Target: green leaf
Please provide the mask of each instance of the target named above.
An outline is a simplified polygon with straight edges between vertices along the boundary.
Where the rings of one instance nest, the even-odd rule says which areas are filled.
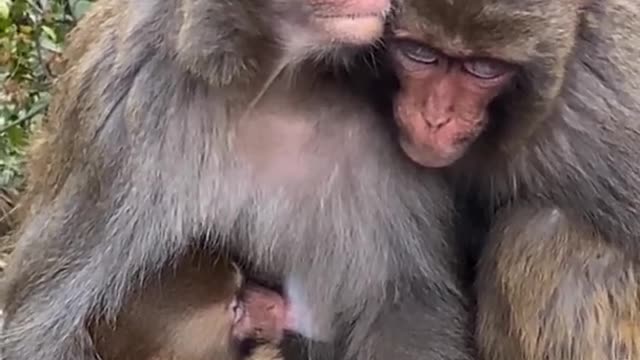
[[[25,144],[26,138],[26,133],[24,129],[20,126],[14,126],[7,130],[7,135],[12,145],[17,146],[22,146]]]
[[[61,46],[61,44],[56,43],[47,37],[45,37],[41,39],[41,45],[43,49],[53,52],[59,53],[62,51]]]
[[[11,1],[12,0],[0,0],[0,18],[4,19],[8,19],[10,15]]]
[[[44,24],[41,28],[44,33],[48,36],[48,38],[55,42],[57,41],[57,36],[54,30],[49,27],[45,25]]]

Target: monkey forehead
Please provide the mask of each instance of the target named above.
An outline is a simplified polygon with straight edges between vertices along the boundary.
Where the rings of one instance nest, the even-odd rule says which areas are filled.
[[[399,7],[395,21],[395,26],[417,37],[421,40],[452,55],[465,56],[487,56],[517,63],[529,61],[533,58],[546,57],[557,53],[561,55],[569,51],[578,26],[580,0],[461,0],[404,0]]]

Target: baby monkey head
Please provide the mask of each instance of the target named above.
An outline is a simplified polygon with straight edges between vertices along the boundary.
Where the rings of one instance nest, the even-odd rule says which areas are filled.
[[[400,83],[400,89],[394,100],[395,117],[401,131],[400,142],[406,153],[416,162],[429,167],[445,167],[459,160],[484,131],[493,131],[491,138],[504,147],[506,138],[513,139],[515,133],[549,117],[549,112],[559,94],[566,77],[565,72],[575,47],[581,8],[587,0],[479,0],[473,1],[451,0],[403,0],[395,11],[388,40],[390,57]]]

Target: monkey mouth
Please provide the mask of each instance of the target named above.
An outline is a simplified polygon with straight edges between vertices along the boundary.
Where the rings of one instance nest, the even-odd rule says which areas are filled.
[[[321,28],[333,42],[344,43],[356,45],[365,45],[374,42],[382,36],[385,22],[385,18],[384,14],[378,13],[369,13],[365,14],[329,15],[314,17]]]
[[[390,12],[392,8],[392,0],[357,0],[359,1],[341,2],[339,6],[328,7],[316,6],[313,12],[315,17],[319,19],[328,21],[338,19],[356,21],[364,19],[372,19],[384,21],[386,17]]]
[[[313,17],[320,30],[331,42],[349,45],[367,45],[372,43],[382,37],[386,18],[390,12],[392,7],[390,0],[370,0],[364,1],[360,0],[346,3],[340,6],[340,11],[333,11],[327,8],[323,9],[319,8],[314,9]]]
[[[384,20],[386,11],[380,12],[359,13],[343,14],[319,14],[314,16],[317,18],[323,20],[341,19],[345,19],[356,20],[364,18],[376,18],[380,20]]]

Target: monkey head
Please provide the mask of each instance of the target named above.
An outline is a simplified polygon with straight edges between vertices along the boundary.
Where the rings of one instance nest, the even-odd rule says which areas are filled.
[[[505,151],[510,141],[521,139],[534,125],[547,118],[564,82],[566,66],[574,47],[581,3],[587,0],[525,0],[521,1],[491,0],[464,1],[460,0],[405,0],[398,6],[388,38],[389,55],[401,86],[394,99],[394,112],[400,131],[400,142],[403,149],[415,162],[428,167],[446,167],[464,156],[471,145],[479,143],[479,134],[491,131],[493,135],[480,137],[495,142],[488,147]]]
[[[228,319],[233,319],[231,329],[231,336],[234,341],[239,342],[248,339],[278,345],[284,336],[285,331],[306,335],[308,330],[298,318],[301,313],[295,312],[294,308],[301,308],[308,312],[304,305],[296,299],[292,299],[273,290],[252,282],[243,286],[241,292],[227,305]]]
[[[159,2],[168,6],[177,6],[177,10],[161,10],[173,14],[177,34],[168,25],[165,35],[170,45],[168,49],[176,55],[177,63],[192,74],[205,79],[214,86],[226,86],[232,83],[245,85],[266,73],[276,74],[279,68],[303,62],[309,59],[325,59],[342,62],[351,60],[351,50],[369,45],[382,38],[385,22],[394,0],[245,0],[223,1],[179,0],[175,3]],[[153,13],[147,14],[134,9],[135,13],[153,23]],[[140,3],[133,0],[131,5]]]
[[[246,286],[239,297],[235,298],[228,307],[230,315],[233,319],[233,323],[231,333],[233,339],[237,341],[241,341],[249,338],[276,344],[280,342],[284,334],[284,331],[288,329],[287,322],[287,304],[283,297],[274,291],[260,286]]]

